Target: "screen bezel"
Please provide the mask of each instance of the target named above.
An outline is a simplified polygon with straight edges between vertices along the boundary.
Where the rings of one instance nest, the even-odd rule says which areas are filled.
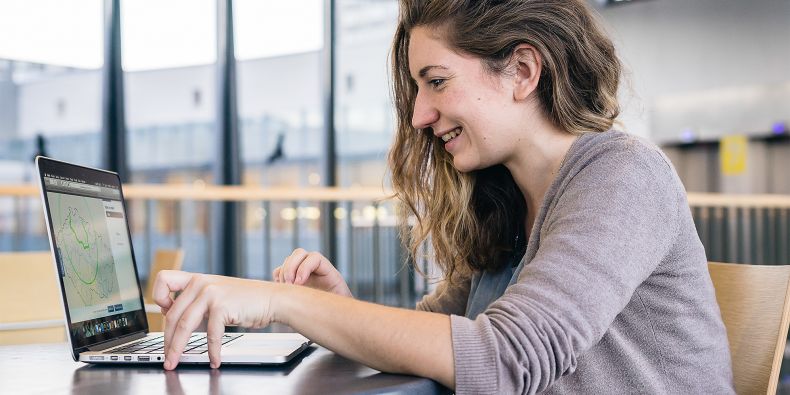
[[[63,304],[68,335],[74,359],[78,360],[80,353],[120,338],[142,333],[148,333],[148,325],[133,245],[129,225],[127,208],[120,179],[117,173],[87,167],[38,156],[35,161],[38,170],[39,182],[47,225],[47,232],[50,245],[50,250],[60,286],[61,296]],[[74,331],[66,297],[62,269],[62,262],[58,261],[56,242],[45,181],[45,173],[85,181],[91,183],[97,182],[102,184],[109,185],[119,190],[121,203],[124,211],[127,236],[135,278],[141,309],[120,314],[133,313],[126,316],[131,317],[131,326],[118,328],[86,338],[77,335]]]

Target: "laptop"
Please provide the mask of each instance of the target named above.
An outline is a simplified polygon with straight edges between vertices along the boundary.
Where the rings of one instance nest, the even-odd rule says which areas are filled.
[[[164,360],[163,332],[149,332],[120,179],[116,173],[76,165],[39,156],[36,161],[53,262],[57,271],[69,340],[74,360],[89,363],[125,364],[132,363],[162,364]],[[279,364],[286,363],[308,348],[311,342],[299,333],[225,333],[221,353],[222,364]],[[183,364],[209,364],[209,359],[205,333],[193,333],[179,361]]]

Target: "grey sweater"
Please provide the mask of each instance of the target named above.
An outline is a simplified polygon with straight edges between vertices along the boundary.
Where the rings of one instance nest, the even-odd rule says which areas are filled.
[[[481,273],[451,286],[445,282],[416,305],[421,310],[450,314],[457,394],[552,393],[641,393],[720,394],[733,393],[732,374],[727,339],[706,264],[705,254],[691,217],[684,189],[668,159],[653,144],[622,132],[586,133],[573,144],[561,169],[546,194],[530,234],[525,255],[516,267],[508,267],[497,273]]]

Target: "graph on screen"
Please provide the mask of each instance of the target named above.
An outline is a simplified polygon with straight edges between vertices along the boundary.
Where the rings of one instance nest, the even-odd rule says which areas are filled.
[[[120,302],[121,298],[115,264],[112,252],[110,238],[105,219],[106,213],[102,200],[57,193],[49,193],[51,217],[54,228],[55,238],[63,270],[65,290],[70,309],[88,308],[97,311],[104,309],[107,305]]]

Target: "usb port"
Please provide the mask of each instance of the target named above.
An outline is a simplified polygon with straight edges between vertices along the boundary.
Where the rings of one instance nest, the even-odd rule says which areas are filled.
[[[124,356],[124,361],[130,361],[132,360],[132,356]]]
[[[150,356],[138,356],[137,360],[141,362],[146,362],[150,361]]]
[[[120,358],[117,356],[110,356],[110,358],[112,361],[116,361]]]

